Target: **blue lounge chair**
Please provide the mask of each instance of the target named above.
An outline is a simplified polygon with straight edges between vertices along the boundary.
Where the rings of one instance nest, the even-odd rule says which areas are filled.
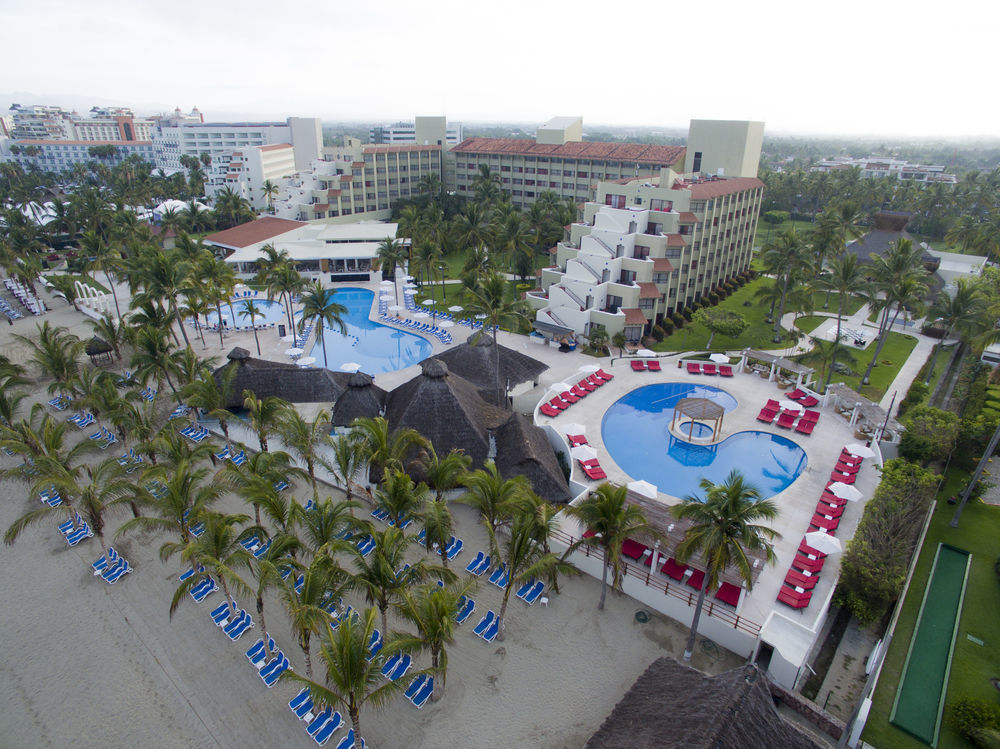
[[[489,582],[501,588],[505,588],[509,581],[509,577],[507,573],[507,569],[505,563],[493,571],[489,579]]]
[[[178,576],[179,581],[182,582],[198,572],[199,573],[204,572],[204,567],[200,565],[196,571],[193,567],[186,570]]]
[[[463,624],[473,612],[475,608],[475,602],[473,599],[463,596],[463,601],[459,610],[456,614],[455,618],[456,624]]]
[[[530,590],[531,590],[535,583],[534,578],[524,583],[515,593],[516,597],[523,600]]]
[[[259,560],[259,559],[263,558],[271,546],[272,542],[272,539],[268,539],[265,543],[260,546],[257,550],[253,552],[255,558]]]
[[[187,415],[189,411],[189,407],[183,404],[179,404],[171,413],[168,418],[168,420],[173,420]]]
[[[238,641],[246,631],[254,627],[252,616],[248,613],[244,611],[242,620],[230,627],[227,627],[225,631],[231,641]]]
[[[245,451],[241,450],[239,454],[230,458],[231,462],[238,467],[246,463],[247,457],[246,459]]]
[[[320,729],[315,735],[314,739],[319,746],[324,746],[333,734],[337,732],[345,724],[339,711],[333,714],[330,718]]]
[[[102,577],[109,584],[114,584],[124,575],[129,573],[133,570],[125,558],[119,558],[117,564],[105,572]]]
[[[201,602],[209,595],[217,590],[217,585],[214,579],[209,576],[206,580],[193,586],[189,591],[192,598],[195,602]]]
[[[448,560],[453,560],[462,550],[464,546],[464,542],[460,539],[456,539],[450,547],[444,550]]]
[[[231,446],[227,444],[221,452],[215,453],[215,456],[218,460],[223,461],[228,460],[231,456]]]
[[[314,703],[310,696],[294,711],[297,717],[301,720],[311,719]]]
[[[230,614],[230,607],[228,602],[224,602],[210,613],[210,615],[214,623],[219,626],[224,626],[228,623],[228,619]]]
[[[477,555],[473,561],[466,567],[466,571],[472,574],[476,574],[476,570],[481,563],[485,557],[484,553],[478,550]]]
[[[341,740],[337,745],[335,749],[356,749],[356,743],[353,727]],[[362,739],[361,744],[361,749],[364,749],[364,742]]]
[[[240,542],[240,544],[246,551],[251,552],[257,548],[260,542],[257,536],[254,535],[247,538]]]
[[[490,555],[487,555],[478,567],[474,573],[477,576],[482,576],[486,571],[490,569],[492,561]]]
[[[306,729],[307,734],[312,737],[326,724],[331,717],[333,712],[332,708],[327,707],[310,721]]]
[[[264,666],[268,651],[274,652],[276,645],[272,638],[268,637],[268,646],[265,650],[264,638],[259,639],[246,653],[247,658],[256,669],[260,669]]]
[[[289,669],[290,663],[286,657],[282,657],[282,659],[278,666],[269,674],[263,679],[266,686],[271,689],[285,671]]]
[[[433,692],[434,683],[433,682],[433,677],[429,677],[418,692],[411,701],[418,709],[422,708]]]
[[[481,637],[490,625],[491,626],[496,618],[496,614],[490,609],[485,616],[479,622],[474,629],[474,634]]]
[[[248,616],[245,610],[240,609],[236,612],[235,616],[225,621],[220,625],[227,636],[238,628]]]
[[[101,575],[112,565],[118,562],[119,556],[113,547],[109,547],[108,551],[92,564],[93,575]]]
[[[278,492],[284,491],[289,488],[290,484],[287,481],[281,480],[274,483],[274,489]]]
[[[274,670],[278,668],[285,657],[282,651],[278,650],[279,651],[272,651],[272,659],[265,664],[260,670],[259,674],[263,680],[268,677]]]
[[[402,654],[396,653],[388,659],[381,670],[382,675],[388,679],[390,674],[391,674],[402,659]]]
[[[93,536],[93,532],[86,523],[85,523],[76,530],[72,531],[66,536],[66,540],[69,546],[76,546],[80,541]]]
[[[290,709],[294,712],[304,703],[307,701],[310,696],[310,691],[308,687],[301,690],[297,695],[290,700],[288,704]]]
[[[413,699],[420,690],[424,683],[428,677],[424,673],[414,678],[414,679],[407,688],[404,694],[406,698],[412,702]]]
[[[541,595],[544,589],[544,583],[538,580],[524,598],[525,601],[529,606],[534,604]]]
[[[493,621],[487,628],[482,635],[482,638],[487,642],[493,642],[497,636],[499,631],[500,621],[499,616],[493,620]]]

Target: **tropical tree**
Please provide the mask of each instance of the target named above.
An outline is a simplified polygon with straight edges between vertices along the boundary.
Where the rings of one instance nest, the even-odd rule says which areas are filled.
[[[200,409],[205,417],[218,420],[225,439],[228,445],[231,441],[228,428],[228,421],[233,415],[228,406],[232,400],[233,385],[236,373],[236,367],[226,367],[221,370],[218,380],[212,373],[205,373],[185,385],[181,393],[184,402],[192,408]]]
[[[490,552],[492,556],[499,556],[497,536],[498,529],[509,524],[511,518],[517,514],[517,509],[528,504],[527,498],[531,491],[531,487],[527,477],[520,475],[505,480],[500,474],[494,462],[489,460],[483,469],[478,469],[464,477],[462,483],[468,490],[457,501],[475,508],[478,512],[489,537]]]
[[[122,318],[115,287],[115,277],[122,267],[122,259],[118,250],[105,241],[104,237],[91,229],[83,233],[80,243],[81,249],[88,259],[88,265],[90,269],[103,271],[107,280],[108,286],[111,290],[118,319]]]
[[[129,329],[120,318],[116,319],[105,313],[100,318],[94,319],[88,318],[87,322],[96,336],[107,342],[112,348],[117,360],[122,361],[122,349],[128,342],[130,335]]]
[[[810,337],[812,348],[807,354],[803,355],[801,361],[805,363],[819,365],[820,380],[825,383],[824,388],[828,387],[835,368],[833,365],[838,362],[847,365],[853,365],[857,363],[857,358],[851,349],[845,346],[839,345],[838,341],[828,341],[814,337]]]
[[[156,380],[158,390],[161,383],[165,380],[173,393],[177,396],[178,392],[171,375],[178,375],[181,352],[171,348],[166,335],[162,330],[148,327],[138,329],[135,339],[135,345],[130,364],[134,370],[134,377],[146,386],[151,378]]]
[[[492,337],[494,346],[496,403],[506,408],[507,404],[501,388],[499,353],[499,346],[497,340],[497,333],[501,324],[515,329],[527,321],[524,304],[518,300],[508,300],[506,296],[507,288],[506,280],[498,273],[490,273],[480,283],[477,288],[469,293],[468,309],[475,314],[484,315],[482,332],[486,330],[492,330]]]
[[[473,459],[459,449],[453,448],[443,459],[439,457],[431,444],[421,457],[421,467],[428,486],[435,491],[435,501],[442,502],[444,493],[462,485],[462,480],[468,472]]]
[[[705,598],[718,587],[721,575],[729,568],[733,568],[746,585],[748,592],[753,586],[753,566],[748,553],[763,553],[769,563],[776,559],[772,541],[781,537],[778,532],[759,521],[773,521],[778,515],[778,508],[770,499],[761,499],[759,489],[747,483],[740,471],[733,470],[722,483],[716,484],[708,479],[702,479],[700,485],[705,497],[691,496],[685,497],[682,503],[673,507],[673,513],[678,519],[691,521],[691,525],[675,551],[675,558],[682,564],[699,554],[706,567],[704,583],[699,593],[684,657],[685,662],[690,660],[694,649],[698,626]]]
[[[717,333],[733,339],[737,338],[745,331],[749,324],[745,317],[737,312],[719,307],[707,307],[696,310],[693,316],[693,320],[705,326],[710,332],[710,336],[704,348],[711,349],[712,342]]]
[[[377,484],[386,470],[392,468],[402,470],[404,461],[412,449],[425,448],[430,443],[413,428],[398,429],[390,433],[387,420],[381,416],[376,417],[361,417],[352,421],[349,439],[368,466],[369,481]]]
[[[585,499],[576,506],[566,508],[567,513],[576,518],[595,534],[577,543],[581,545],[599,546],[602,550],[603,564],[601,593],[598,609],[603,610],[605,603],[609,568],[612,572],[612,588],[619,589],[623,575],[621,549],[625,539],[638,534],[657,536],[657,532],[648,522],[640,507],[626,501],[627,487],[604,483],[599,486]]]
[[[219,326],[220,347],[224,346],[221,306],[222,302],[230,299],[235,287],[235,273],[232,266],[217,258],[210,256],[203,259],[198,265],[195,271],[197,277],[201,282],[203,295],[214,302],[218,316]]]
[[[268,437],[278,432],[279,426],[290,405],[284,400],[276,396],[268,396],[258,399],[252,390],[244,390],[243,395],[250,428],[257,434],[261,451],[268,452]]]
[[[54,382],[49,385],[48,392],[70,393],[70,384],[77,380],[80,372],[80,360],[85,344],[65,327],[51,325],[47,320],[40,325],[36,325],[36,334],[31,336],[14,335],[14,337],[29,347],[31,355],[28,361],[38,367],[45,376],[53,378]]]
[[[324,332],[326,328],[337,328],[342,335],[346,335],[347,329],[343,317],[348,311],[346,307],[333,300],[337,290],[324,288],[322,282],[317,279],[313,285],[306,288],[301,297],[302,308],[299,325],[299,333],[303,331],[305,325],[312,322],[316,322],[318,327],[318,340],[324,356],[324,367],[328,368],[327,354],[324,342]]]
[[[427,552],[446,549],[452,537],[454,527],[453,518],[447,503],[433,500],[426,494],[424,502],[419,514],[424,534],[423,546]],[[448,568],[448,556],[441,552],[442,566]]]
[[[403,264],[406,258],[406,253],[402,242],[390,237],[386,237],[379,245],[376,251],[376,255],[379,267],[381,270],[383,280],[394,280],[397,266]]]
[[[280,186],[269,179],[266,179],[261,186],[261,192],[267,202],[269,212],[273,214],[274,212],[273,202],[280,192]]]
[[[349,500],[334,502],[330,499],[315,501],[311,506],[297,513],[296,520],[300,538],[304,546],[310,550],[313,556],[330,555],[341,549],[346,549],[346,545],[340,537],[346,531],[352,535],[363,530],[367,532],[370,528],[368,524],[354,516],[354,510],[361,506],[356,502]]]
[[[329,414],[322,409],[311,423],[303,419],[296,409],[288,408],[283,414],[278,425],[278,430],[287,449],[296,455],[305,463],[306,469],[312,488],[314,501],[318,500],[318,490],[315,470],[317,463],[322,464],[323,456],[320,448],[329,444]]]
[[[925,377],[925,384],[930,385],[938,355],[945,342],[955,331],[959,331],[962,339],[966,339],[984,327],[995,327],[987,324],[984,315],[987,307],[986,300],[981,294],[978,287],[965,279],[958,279],[954,294],[941,293],[930,308],[928,316],[934,318],[935,322],[943,323],[945,328],[940,342],[936,346]]]
[[[418,514],[424,503],[428,494],[426,485],[422,483],[414,483],[413,479],[405,472],[395,469],[389,469],[385,473],[381,482],[374,495],[376,506],[387,512],[390,516],[389,522],[401,527],[409,518]]]
[[[256,319],[264,316],[253,299],[245,299],[238,301],[237,306],[238,312],[241,318],[249,320],[254,335],[258,356],[261,356],[261,351],[256,323]]]
[[[356,449],[355,444],[346,434],[335,437],[327,435],[326,443],[331,449],[332,459],[318,458],[319,462],[337,478],[342,483],[348,501],[352,500],[354,480],[364,464],[364,459],[360,452]]]
[[[841,330],[845,303],[847,296],[867,293],[869,286],[866,276],[866,270],[859,261],[858,256],[850,252],[845,253],[829,262],[826,273],[819,277],[817,283],[820,288],[832,293],[836,292],[838,296],[837,321],[836,334],[834,341],[834,348],[839,347],[842,335]],[[824,393],[829,384],[833,370],[832,366],[824,383]]]
[[[292,310],[293,297],[300,292],[307,284],[291,263],[282,263],[268,273],[267,278],[268,299],[272,300],[276,294],[285,300],[285,308],[289,330],[294,330]]]
[[[286,530],[288,523],[292,521],[287,503],[280,502],[276,485],[298,473],[288,453],[281,451],[271,452],[263,451],[249,455],[246,460],[240,467],[228,462],[218,471],[217,477],[227,485],[233,488],[254,507],[255,524],[261,526],[260,513],[261,507],[266,504],[281,509],[274,513],[282,531]]]
[[[789,290],[804,271],[809,262],[809,246],[801,240],[794,228],[785,230],[779,231],[773,244],[765,250],[764,262],[768,266],[776,270],[781,289],[781,294],[778,305],[778,313],[774,323],[774,334],[773,341],[778,344],[781,339],[781,322],[784,312],[785,299]]]

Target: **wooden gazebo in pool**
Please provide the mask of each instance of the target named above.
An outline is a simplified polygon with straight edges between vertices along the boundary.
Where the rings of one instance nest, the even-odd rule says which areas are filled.
[[[690,418],[688,434],[688,442],[692,441],[695,422],[714,421],[712,437],[713,442],[720,438],[722,423],[726,408],[711,400],[698,397],[682,398],[675,406],[671,427],[671,432],[675,430],[679,421],[686,417]],[[683,428],[679,433],[683,434]]]

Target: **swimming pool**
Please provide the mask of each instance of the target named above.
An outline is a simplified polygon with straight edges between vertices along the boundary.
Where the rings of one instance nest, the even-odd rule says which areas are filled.
[[[684,383],[657,383],[634,390],[613,404],[605,413],[602,423],[602,439],[611,456],[622,470],[634,479],[642,479],[656,485],[661,492],[680,498],[704,495],[698,484],[703,477],[719,484],[734,469],[740,470],[747,482],[757,487],[765,498],[783,491],[801,474],[807,464],[806,452],[794,442],[780,435],[751,430],[732,434],[719,443],[710,445],[692,444],[671,434],[669,429],[676,402],[685,397],[703,397],[720,404],[729,412],[738,405],[736,399],[723,390],[709,386]]]
[[[221,305],[223,323],[230,328],[239,327],[246,327],[250,325],[250,317],[242,314],[245,308],[244,301],[252,301],[257,312],[253,321],[257,327],[270,323],[281,323],[287,319],[283,305],[277,301],[269,301],[265,299],[241,299],[232,301],[232,311],[226,302]],[[213,311],[207,315],[208,325],[217,325],[219,317],[217,311]]]
[[[347,335],[342,335],[337,328],[326,328],[324,332],[324,348],[319,347],[318,339],[309,354],[316,359],[316,366],[323,366],[325,348],[328,368],[335,371],[340,370],[342,364],[349,362],[360,364],[361,371],[370,374],[399,370],[417,363],[431,355],[432,349],[430,342],[420,336],[372,321],[369,317],[375,293],[365,289],[349,287],[337,290],[332,300],[348,308],[344,318]]]

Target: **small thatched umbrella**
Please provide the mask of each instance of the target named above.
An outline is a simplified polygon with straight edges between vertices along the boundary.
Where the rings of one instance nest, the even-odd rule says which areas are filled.
[[[387,395],[386,391],[374,385],[373,379],[370,375],[360,372],[350,373],[347,379],[347,386],[343,393],[338,397],[332,409],[331,422],[332,426],[348,426],[357,418],[372,418],[380,415],[384,407]]]
[[[111,345],[100,337],[95,336],[86,344],[85,351],[90,358],[92,363],[96,364],[100,361],[104,360],[111,362],[113,358],[111,353],[113,349]]]

